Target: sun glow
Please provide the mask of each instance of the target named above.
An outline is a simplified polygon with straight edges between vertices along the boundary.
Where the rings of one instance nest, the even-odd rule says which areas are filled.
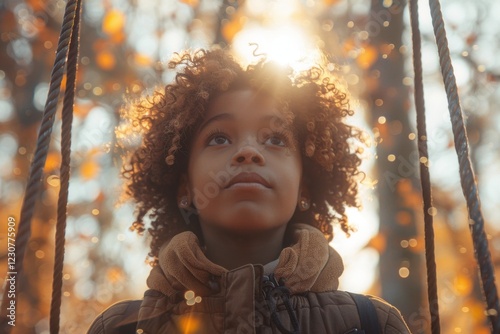
[[[246,28],[239,32],[235,37],[233,41],[233,49],[237,57],[239,57],[243,63],[250,63],[255,61],[255,56],[264,56],[268,59],[284,66],[289,66],[296,71],[302,71],[310,68],[321,61],[321,52],[314,44],[311,38],[299,26],[291,24],[269,27],[255,26]]]

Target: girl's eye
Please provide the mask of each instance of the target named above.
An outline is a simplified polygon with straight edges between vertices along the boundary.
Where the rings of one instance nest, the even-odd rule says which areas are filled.
[[[276,133],[273,133],[266,139],[265,144],[271,144],[271,145],[284,147],[288,145],[288,136],[287,138],[286,134],[280,133],[274,132]]]
[[[227,135],[222,132],[217,130],[218,131],[216,131],[208,136],[208,141],[207,145],[210,146],[222,145],[229,144],[229,140]]]

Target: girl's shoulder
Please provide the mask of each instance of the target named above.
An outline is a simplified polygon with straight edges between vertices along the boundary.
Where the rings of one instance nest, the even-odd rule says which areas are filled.
[[[297,296],[298,309],[305,308],[309,308],[310,313],[312,309],[317,308],[328,313],[328,317],[324,317],[331,320],[333,327],[335,323],[355,324],[359,325],[362,318],[366,318],[376,317],[380,326],[381,333],[389,333],[393,334],[400,333],[410,333],[410,332],[399,310],[389,303],[381,298],[374,296],[357,294],[339,290],[334,291],[320,292],[310,292],[303,294]]]
[[[87,332],[89,334],[115,334],[121,333],[125,334],[132,333],[130,334],[136,333],[136,327],[138,319],[138,315],[142,300],[125,300],[112,305],[105,310],[100,314],[96,318],[90,326]]]

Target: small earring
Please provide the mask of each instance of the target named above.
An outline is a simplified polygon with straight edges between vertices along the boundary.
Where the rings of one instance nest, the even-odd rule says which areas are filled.
[[[302,211],[305,211],[309,209],[310,208],[310,204],[309,200],[303,197],[300,200],[299,204]]]
[[[179,203],[179,207],[183,208],[187,208],[189,205],[188,199],[187,196],[183,196],[180,201]]]

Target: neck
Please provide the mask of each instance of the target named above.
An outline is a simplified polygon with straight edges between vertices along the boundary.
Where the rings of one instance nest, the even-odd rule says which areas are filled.
[[[231,270],[249,264],[260,264],[264,265],[278,258],[283,247],[283,243],[286,226],[274,230],[251,234],[237,234],[207,226],[203,226],[202,230],[206,251],[206,255],[209,260],[229,270]]]

